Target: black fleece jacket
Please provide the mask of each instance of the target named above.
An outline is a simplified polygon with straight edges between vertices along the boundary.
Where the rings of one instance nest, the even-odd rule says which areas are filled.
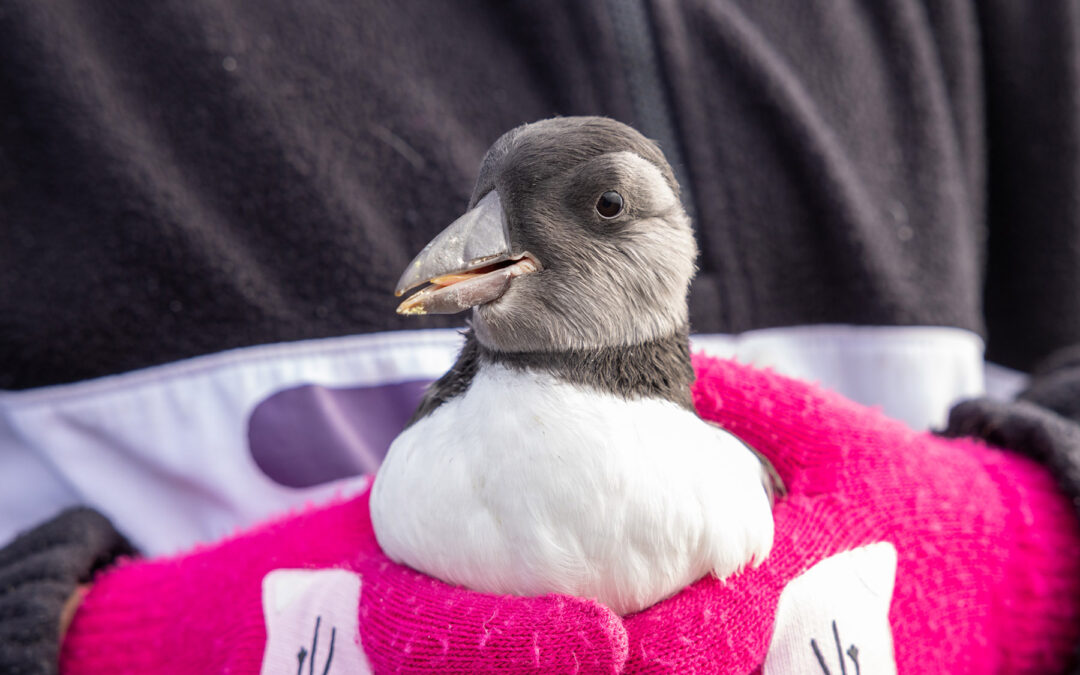
[[[233,347],[409,327],[454,325],[460,318],[396,318],[390,288],[413,253],[464,209],[479,159],[494,138],[517,124],[559,114],[605,114],[630,123],[659,140],[676,167],[698,226],[702,268],[692,292],[692,326],[698,332],[736,332],[762,327],[822,323],[958,326],[987,336],[990,359],[1025,370],[1051,350],[1080,341],[1080,13],[1075,3],[954,0],[845,3],[737,0],[531,2],[203,0],[120,1],[9,0],[0,7],[0,389],[20,389],[99,376]]]

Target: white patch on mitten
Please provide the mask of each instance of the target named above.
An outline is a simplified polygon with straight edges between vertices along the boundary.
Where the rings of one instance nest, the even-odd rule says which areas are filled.
[[[896,667],[891,629],[888,618],[897,567],[897,551],[889,542],[880,542],[835,555],[819,562],[787,585],[780,596],[772,638],[763,669],[764,675],[799,673],[830,675],[895,675]]]
[[[260,675],[275,675],[296,673],[370,675],[371,670],[359,641],[358,617],[361,577],[354,572],[338,569],[309,570],[295,569],[279,569],[269,573],[263,578],[262,599],[267,631],[267,640]]]

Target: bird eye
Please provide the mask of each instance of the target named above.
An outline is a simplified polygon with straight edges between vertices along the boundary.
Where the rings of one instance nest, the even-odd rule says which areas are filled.
[[[596,204],[596,211],[602,218],[609,219],[614,218],[622,213],[624,205],[623,197],[617,192],[613,191],[607,191],[601,195]]]

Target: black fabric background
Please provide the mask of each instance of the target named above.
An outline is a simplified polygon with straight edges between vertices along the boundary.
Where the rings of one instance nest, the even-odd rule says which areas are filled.
[[[0,388],[17,389],[88,378],[239,346],[370,331],[460,325],[464,317],[414,319],[394,315],[393,284],[412,255],[464,209],[480,158],[493,139],[517,124],[559,114],[605,114],[630,123],[637,121],[608,3],[592,0],[571,3],[313,0],[156,1],[9,0],[0,6]],[[693,330],[712,333],[821,322],[959,326],[988,336],[989,358],[1024,369],[1055,348],[1080,341],[1080,87],[1080,21],[1076,2],[875,1],[867,3],[687,0],[648,3],[658,59],[694,198],[703,258],[691,298]]]

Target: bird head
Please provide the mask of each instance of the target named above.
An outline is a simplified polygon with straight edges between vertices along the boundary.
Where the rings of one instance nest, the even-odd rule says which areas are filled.
[[[695,270],[696,247],[690,223],[679,199],[679,187],[658,146],[631,128],[608,118],[570,117],[549,119],[515,128],[498,139],[484,158],[468,211],[430,242],[409,265],[396,287],[398,296],[425,283],[430,284],[406,299],[397,310],[403,314],[456,313],[473,307],[472,329],[483,346],[502,352],[551,351],[600,348],[647,342],[687,328],[687,291]]]

